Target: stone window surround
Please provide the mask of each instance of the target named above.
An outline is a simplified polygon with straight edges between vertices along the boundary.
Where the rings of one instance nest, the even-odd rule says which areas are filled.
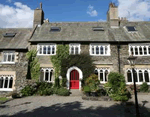
[[[1,64],[15,64],[16,59],[16,55],[15,51],[11,50],[6,50],[2,52],[2,60]],[[12,62],[13,61],[9,62],[8,60],[8,56],[9,52],[12,52],[11,57],[11,61],[12,59],[12,55],[14,55],[14,61]],[[8,61],[4,61],[4,54],[8,55],[7,56],[6,60]]]
[[[14,71],[0,71],[0,76],[5,75],[3,76],[10,75],[8,76],[13,76],[13,82],[12,87],[13,88],[9,89],[4,88],[0,89],[0,91],[11,91],[15,90],[15,86],[14,88],[16,77],[16,72]]]
[[[54,71],[54,69],[52,68],[47,67],[49,68],[41,68],[41,71],[45,73],[44,74],[43,81],[48,82],[54,82],[54,81],[50,81],[50,72]],[[48,70],[49,75],[48,76],[48,81],[45,81],[46,71]],[[52,76],[51,75],[51,80],[52,80]]]
[[[103,84],[106,83],[107,83],[108,79],[108,74],[106,77],[107,81],[105,81],[105,71],[107,70],[109,75],[110,71],[111,70],[107,67],[103,67],[101,68],[96,68],[94,69],[98,71],[98,79],[100,80],[100,72],[102,69],[103,73],[102,71],[103,75],[103,81],[101,81],[99,82]]]
[[[89,48],[89,52],[91,56],[111,56],[110,52],[111,54],[110,49],[110,44],[106,43],[92,43],[88,46],[91,46]],[[99,54],[96,54],[96,46],[99,46]],[[103,48],[103,52],[104,54],[100,54],[100,49],[101,45]],[[94,46],[94,54],[92,54],[92,46]],[[107,54],[105,54],[105,49],[106,45],[107,47]]]
[[[133,43],[135,44],[129,44],[129,55],[131,55],[131,47],[133,47],[133,56],[150,56],[149,47],[150,49],[150,44],[146,43],[135,43],[137,44]],[[139,54],[135,55],[135,49],[137,47],[138,53]],[[142,47],[142,55],[140,55],[140,51],[139,48]],[[146,53],[148,54],[144,54],[144,47],[146,47]]]
[[[138,82],[135,83],[141,85],[144,81],[145,83],[145,76],[144,71],[146,70],[148,73],[149,77],[149,81],[150,81],[150,68],[134,68],[134,70],[135,70],[137,74],[137,78]],[[128,85],[133,84],[133,75],[132,70],[133,69],[130,68],[126,69],[126,73],[125,71],[126,77],[126,84]],[[131,73],[132,82],[128,82],[127,73],[129,70]],[[143,82],[139,82],[139,71],[142,71],[143,78]],[[147,83],[149,86],[150,84],[150,82],[148,82]]]
[[[75,51],[76,46],[78,49],[78,53],[79,55],[81,51],[80,46],[82,44],[76,43],[70,43],[69,46],[69,54],[73,54],[71,52],[71,47],[75,48],[74,49],[74,55],[76,50]]]
[[[37,46],[37,55],[41,56],[45,56],[56,55],[56,43],[38,43]],[[47,50],[48,46],[50,46],[51,49],[51,53],[50,51],[51,54],[48,54],[48,50],[47,52],[48,48]],[[46,54],[43,54],[43,49],[45,45],[46,47]],[[38,53],[40,52],[40,46],[42,46],[42,54]],[[54,47],[55,51],[54,49],[54,54],[52,54],[52,47],[53,45]]]

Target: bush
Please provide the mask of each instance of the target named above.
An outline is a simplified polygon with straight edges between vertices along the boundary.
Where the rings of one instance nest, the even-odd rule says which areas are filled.
[[[59,78],[55,78],[55,82],[54,87],[60,88],[58,87],[60,87],[60,83]]]
[[[148,92],[148,89],[149,87],[145,81],[141,86],[140,89],[141,92]]]
[[[88,86],[84,86],[83,89],[85,93],[87,93],[91,92],[90,87]]]
[[[62,87],[57,89],[56,90],[56,94],[62,96],[69,96],[69,94],[70,94],[68,89]]]
[[[66,78],[62,78],[62,87],[66,87],[67,79]]]
[[[36,90],[35,88],[30,85],[25,86],[22,90],[21,89],[22,96],[30,96],[34,94]]]

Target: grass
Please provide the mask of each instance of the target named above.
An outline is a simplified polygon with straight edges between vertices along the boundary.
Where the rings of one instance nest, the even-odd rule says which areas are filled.
[[[4,101],[9,100],[5,97],[0,97],[0,101]]]

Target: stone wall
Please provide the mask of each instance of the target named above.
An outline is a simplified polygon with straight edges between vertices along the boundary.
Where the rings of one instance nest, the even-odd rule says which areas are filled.
[[[25,58],[26,52],[18,52],[18,62],[15,62],[15,64],[0,64],[0,71],[3,72],[10,71],[14,71],[16,72],[15,76],[15,80],[14,83],[15,81],[14,88],[16,90],[20,90],[20,88],[24,86],[26,82],[27,79],[26,78],[27,73],[28,63],[27,59]],[[9,91],[0,91],[0,95],[2,95],[10,93]]]

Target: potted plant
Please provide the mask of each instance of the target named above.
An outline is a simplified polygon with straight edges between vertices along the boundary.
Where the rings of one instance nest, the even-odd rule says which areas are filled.
[[[89,86],[84,86],[84,89],[83,87],[84,93],[87,95],[85,96],[90,96],[90,94],[91,90]]]

